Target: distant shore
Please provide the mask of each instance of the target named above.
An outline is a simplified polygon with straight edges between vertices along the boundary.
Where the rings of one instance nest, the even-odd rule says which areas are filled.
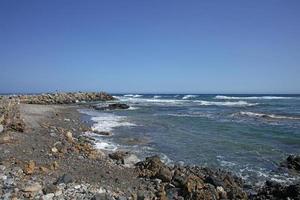
[[[115,98],[106,93],[64,93],[62,94],[22,95],[9,98],[3,97],[0,101],[0,185],[0,196],[6,199],[22,199],[26,198],[41,199],[145,199],[281,199],[285,198],[299,199],[300,191],[299,184],[288,186],[269,181],[261,188],[244,185],[241,179],[225,171],[198,167],[180,166],[167,166],[154,156],[136,164],[131,152],[105,152],[93,148],[93,140],[81,134],[87,131],[91,131],[89,125],[81,120],[80,114],[77,110],[85,106],[75,103],[91,101],[111,101]],[[126,109],[124,105],[115,105],[110,108],[117,108],[121,106]],[[294,159],[297,165],[298,160]]]

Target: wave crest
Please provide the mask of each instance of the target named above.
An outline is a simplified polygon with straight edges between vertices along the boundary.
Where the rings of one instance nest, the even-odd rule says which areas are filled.
[[[186,95],[181,99],[185,99],[184,100],[196,98],[198,95]]]
[[[300,120],[300,117],[285,116],[283,115],[267,114],[263,113],[247,112],[240,112],[237,114],[242,115],[244,115],[245,116],[258,118],[275,119],[281,119],[285,120],[283,119],[294,120]]]
[[[257,103],[249,103],[245,101],[241,101],[231,102],[230,101],[226,102],[222,102],[208,101],[198,100],[200,101],[194,101],[196,102],[200,104],[200,105],[207,106],[226,106],[233,107],[237,107],[254,106],[259,104]]]
[[[287,99],[291,99],[294,97],[290,97],[274,96],[254,96],[244,97],[232,96],[228,96],[218,95],[214,97],[216,98],[214,99],[227,100],[261,100],[259,99],[264,100],[280,100]]]

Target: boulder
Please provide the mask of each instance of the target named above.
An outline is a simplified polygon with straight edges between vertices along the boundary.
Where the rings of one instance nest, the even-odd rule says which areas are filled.
[[[66,184],[71,183],[74,181],[72,176],[69,174],[64,174],[64,175],[57,179],[57,181],[53,184],[57,185],[62,183]]]
[[[132,154],[129,155],[124,157],[123,160],[123,164],[128,167],[133,167],[136,163],[140,161],[138,157],[136,155]]]
[[[285,161],[281,163],[281,167],[286,168],[293,171],[294,172],[299,173],[300,171],[300,155],[289,155]]]
[[[104,106],[94,106],[93,108],[97,110],[113,110],[122,109],[120,110],[125,109],[129,109],[127,108],[131,107],[126,104],[120,103],[112,103],[114,104],[110,104],[107,106],[102,107]]]
[[[1,134],[4,130],[4,128],[2,124],[0,124],[0,132]]]
[[[51,184],[47,185],[42,189],[44,190],[42,190],[44,194],[55,193],[58,189],[55,185]]]
[[[109,104],[109,106],[107,107],[109,110],[122,109],[127,109],[130,107],[126,104],[120,103],[117,103],[113,104]]]
[[[160,179],[165,182],[169,182],[172,178],[172,174],[169,168],[162,162],[158,156],[151,156],[153,157],[149,157],[144,161],[137,163],[136,166],[139,171],[139,175],[142,177],[152,178],[153,179],[157,178]]]
[[[106,136],[110,136],[113,134],[111,132],[103,131],[101,131],[93,130],[93,133],[100,135]]]
[[[111,153],[109,154],[109,158],[113,159],[114,160],[121,161],[123,165],[124,163],[124,159],[127,154],[128,156],[128,152],[119,151],[115,151],[117,152]]]
[[[272,181],[266,181],[265,185],[261,188],[260,189],[257,194],[252,196],[251,199],[257,200],[264,199],[300,199],[300,183],[289,185],[285,185]]]

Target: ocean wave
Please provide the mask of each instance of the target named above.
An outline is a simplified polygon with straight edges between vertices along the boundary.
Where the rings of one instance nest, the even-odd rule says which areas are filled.
[[[149,98],[151,99],[143,98],[120,98],[119,100],[121,101],[135,103],[164,103],[171,104],[182,103],[186,101],[184,100],[168,99],[155,99]]]
[[[85,132],[83,135],[87,137],[95,139],[94,140],[94,144],[93,144],[96,149],[111,151],[116,151],[118,149],[118,145],[110,141],[106,138],[104,138],[108,136],[103,136],[96,134],[92,132]]]
[[[124,126],[136,126],[136,124],[131,123],[127,121],[126,122],[126,117],[121,116],[117,116],[112,114],[103,113],[102,116],[98,116],[94,117],[91,118],[92,121],[96,122],[96,123],[92,125],[92,130],[95,131],[102,131],[111,132],[114,128]]]
[[[257,103],[249,103],[245,101],[241,101],[229,102],[231,101],[225,102],[220,102],[210,101],[196,100],[198,101],[193,101],[199,103],[200,105],[207,106],[224,106],[233,107],[237,107],[254,106],[259,104]]]
[[[184,100],[196,98],[198,95],[186,95],[181,99],[185,99]]]
[[[262,113],[248,112],[240,112],[236,114],[241,115],[242,115],[250,117],[260,118],[273,119],[280,119],[285,120],[283,119],[294,120],[300,120],[300,117],[285,116],[281,115],[269,114]]]
[[[290,97],[274,96],[254,96],[244,97],[230,96],[226,96],[219,95],[215,96],[215,99],[226,100],[276,100],[291,99],[295,97]]]
[[[161,98],[161,96],[157,95],[156,95],[152,98],[157,99]]]
[[[123,96],[125,97],[129,97],[138,98],[143,96],[144,95],[134,94],[127,94]]]

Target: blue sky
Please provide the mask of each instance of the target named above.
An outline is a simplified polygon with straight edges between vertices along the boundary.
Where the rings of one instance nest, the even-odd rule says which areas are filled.
[[[93,0],[41,0],[32,1],[0,0],[0,92],[26,92],[73,91],[82,90],[89,91],[104,90],[110,92],[185,93],[300,93],[300,0],[253,0],[249,1],[233,0],[191,1],[173,0],[113,0],[109,1]]]

